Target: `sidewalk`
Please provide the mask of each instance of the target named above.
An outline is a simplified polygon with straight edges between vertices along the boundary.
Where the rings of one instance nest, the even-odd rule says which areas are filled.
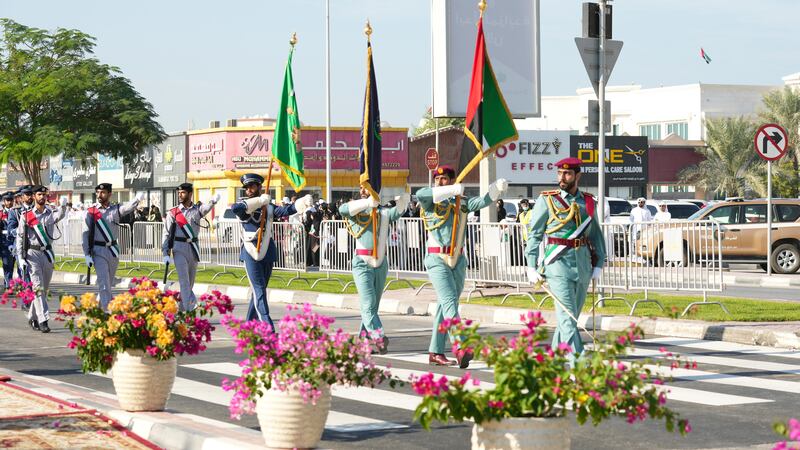
[[[161,412],[141,412],[133,413],[120,410],[115,395],[91,390],[78,386],[42,377],[26,375],[18,372],[0,368],[0,380],[9,380],[0,384],[0,448],[86,448],[119,449],[156,449],[163,448],[178,449],[231,450],[264,448],[262,434],[258,431],[190,414],[174,413],[168,410]],[[14,411],[15,417],[3,417],[6,411]]]
[[[745,344],[787,348],[800,348],[800,322],[711,322],[663,318],[649,318],[615,315],[597,315],[593,325],[591,315],[582,314],[579,318],[579,324],[585,328],[606,331],[621,331],[636,322],[646,333],[664,336],[723,341]],[[406,315],[430,315],[435,312],[436,304],[435,292],[431,289],[423,289],[417,296],[415,289],[405,288],[385,292],[379,308],[379,312]],[[299,304],[306,303],[323,307],[352,310],[359,310],[359,300],[357,295],[269,289],[269,299],[271,303]],[[462,300],[460,307],[460,315],[487,325],[518,325],[522,314],[526,313],[527,309],[470,304]],[[197,295],[215,290],[225,293],[236,303],[246,303],[250,297],[250,288],[241,286],[215,285],[196,283],[194,289]],[[80,284],[86,275],[67,272],[54,272],[53,281]],[[508,293],[509,289],[483,289],[484,296]],[[541,311],[548,324],[556,323],[555,313],[551,311]],[[774,279],[787,280],[800,286],[800,277],[783,277]],[[122,278],[117,287],[128,287],[131,278]],[[179,289],[175,281],[171,289]]]

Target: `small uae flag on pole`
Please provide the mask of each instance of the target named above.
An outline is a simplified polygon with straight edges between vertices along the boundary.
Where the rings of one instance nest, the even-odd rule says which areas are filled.
[[[704,61],[708,64],[711,62],[711,58],[705,51],[701,46],[701,49],[700,54]]]

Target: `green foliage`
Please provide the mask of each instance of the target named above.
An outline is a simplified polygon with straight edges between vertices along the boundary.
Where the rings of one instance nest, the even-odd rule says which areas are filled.
[[[81,161],[92,161],[96,152],[123,158],[129,164],[144,146],[160,142],[167,136],[156,118],[152,105],[142,97],[116,67],[103,64],[93,56],[94,38],[77,30],[59,29],[51,31],[28,27],[8,19],[0,19],[3,31],[0,41],[0,145],[0,161],[10,163],[15,170],[21,170],[30,183],[40,183],[39,162],[47,158],[58,154]]]
[[[734,196],[744,196],[748,187],[755,190],[762,196],[766,193],[759,190],[762,183],[754,170],[760,163],[760,159],[753,150],[753,138],[757,128],[755,123],[743,117],[727,117],[706,120],[706,146],[695,150],[706,159],[696,165],[688,167],[681,171],[679,178],[682,183],[691,184],[721,195]]]
[[[800,150],[798,146],[800,135],[800,91],[794,90],[787,85],[783,89],[771,91],[764,95],[763,101],[765,109],[759,113],[760,120],[766,123],[777,123],[787,131],[788,145],[787,155],[780,161],[779,170],[773,173],[773,189],[776,196],[791,198],[797,198],[800,193],[800,179],[797,174],[800,169]],[[773,170],[777,169],[774,164]]]
[[[432,116],[431,110],[428,110],[423,116],[420,126],[414,129],[412,135],[416,136],[435,130],[437,125],[436,121]],[[438,125],[439,129],[448,128],[446,127],[455,126],[461,128],[465,126],[465,118],[438,118]]]
[[[663,376],[644,366],[652,362],[644,360],[623,360],[634,341],[642,337],[642,330],[634,326],[622,333],[610,334],[606,341],[576,358],[572,358],[570,345],[561,344],[556,348],[540,344],[547,338],[540,312],[530,312],[521,318],[525,324],[517,336],[510,338],[478,335],[478,325],[456,319],[442,323],[455,338],[454,352],[472,352],[494,370],[494,387],[490,389],[477,389],[468,372],[460,379],[436,378],[432,373],[416,378],[412,383],[415,391],[424,397],[415,412],[415,419],[427,430],[434,420],[442,422],[472,420],[477,424],[512,417],[551,417],[565,415],[571,410],[580,424],[590,421],[594,426],[613,416],[622,416],[630,423],[650,418],[664,421],[667,431],[678,430],[682,435],[691,431],[688,421],[667,407]],[[673,358],[671,367],[678,367],[681,363]]]

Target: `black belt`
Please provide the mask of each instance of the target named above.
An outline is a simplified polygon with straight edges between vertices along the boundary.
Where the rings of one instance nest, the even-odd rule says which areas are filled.
[[[196,237],[192,238],[182,237],[177,237],[177,235],[174,239],[178,242],[189,242],[196,243],[198,242],[198,238]]]
[[[52,249],[51,245],[45,246],[31,244],[28,248],[31,250],[42,251],[51,251]]]
[[[110,247],[114,245],[117,245],[117,240],[112,240],[111,242],[99,241],[95,240],[94,243],[95,246],[108,247]]]

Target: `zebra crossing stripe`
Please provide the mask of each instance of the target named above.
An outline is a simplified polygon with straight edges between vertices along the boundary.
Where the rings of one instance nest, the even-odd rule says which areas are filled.
[[[683,353],[680,355],[700,364],[733,367],[754,370],[760,372],[775,372],[791,374],[800,374],[800,366],[796,365],[765,361],[743,359],[728,357],[701,355],[702,354]],[[629,356],[655,358],[659,359],[666,358],[665,354],[657,350],[653,350],[640,348],[636,348],[629,352]]]
[[[748,355],[759,355],[784,358],[800,359],[800,351],[795,351],[787,349],[760,346],[721,341],[707,341],[689,338],[667,337],[661,338],[654,338],[639,340],[636,342],[659,345],[684,347],[694,349],[708,350],[724,352],[733,352]]]
[[[664,376],[671,376],[676,379],[734,386],[757,389],[762,389],[788,393],[800,394],[800,383],[791,381],[775,379],[743,376],[732,374],[708,372],[699,370],[678,368],[674,369],[665,366],[647,365],[645,366],[651,370]]]

